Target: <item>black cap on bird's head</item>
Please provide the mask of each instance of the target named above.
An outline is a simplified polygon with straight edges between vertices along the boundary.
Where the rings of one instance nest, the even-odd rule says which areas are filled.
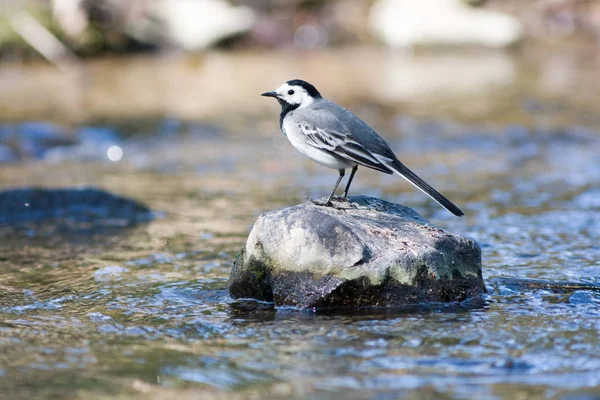
[[[276,98],[282,106],[286,104],[299,106],[303,103],[305,105],[312,102],[315,99],[322,97],[319,91],[311,84],[303,80],[297,79],[289,80],[274,91],[263,93],[262,96],[271,97]]]
[[[320,98],[321,96],[320,92],[311,84],[303,80],[297,79],[293,79],[295,80],[290,80],[286,82],[289,86],[299,86],[305,89],[310,96],[316,98]]]
[[[311,84],[305,81],[298,79],[288,81],[275,90],[270,92],[263,93],[262,96],[271,97],[275,98],[281,106],[280,125],[282,125],[284,117],[296,109],[310,106],[315,101],[322,98],[322,97],[318,90]]]

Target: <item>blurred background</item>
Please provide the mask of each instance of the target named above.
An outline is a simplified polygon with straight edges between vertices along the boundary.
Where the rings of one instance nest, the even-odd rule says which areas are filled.
[[[36,1],[14,0],[0,3],[1,119],[6,120],[49,120],[61,125],[155,118],[170,118],[189,121],[212,118],[258,116],[275,109],[254,98],[254,94],[297,76],[313,81],[324,93],[349,106],[363,102],[425,116],[449,115],[472,120],[500,120],[511,124],[526,121],[533,103],[541,99],[559,106],[594,108],[600,25],[600,4],[591,0],[540,0],[528,2],[498,1],[469,1],[267,0],[237,1],[197,0],[164,0],[98,1],[72,0]]]
[[[0,0],[0,349],[0,397],[17,398],[327,398],[415,396],[419,398],[597,398],[600,385],[599,327],[600,279],[600,1],[589,0]],[[484,278],[490,292],[484,306],[451,311],[411,310],[404,314],[332,315],[233,307],[227,293],[227,277],[236,256],[259,213],[328,194],[338,174],[302,157],[278,130],[279,104],[260,95],[295,77],[312,82],[326,97],[354,111],[384,137],[403,162],[466,211],[466,218],[456,219],[397,177],[360,169],[350,193],[369,195],[408,205],[439,226],[477,240],[483,249]]]

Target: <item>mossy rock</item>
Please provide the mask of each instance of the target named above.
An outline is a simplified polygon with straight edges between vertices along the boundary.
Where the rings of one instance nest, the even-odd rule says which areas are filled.
[[[475,241],[449,233],[434,226],[410,208],[367,197],[354,197],[346,201],[335,201],[333,207],[323,207],[310,202],[296,206],[266,213],[260,216],[250,234],[245,248],[240,252],[230,276],[229,288],[232,298],[250,298],[274,302],[276,306],[315,307],[351,307],[356,306],[395,307],[433,302],[456,302],[480,295],[486,291],[482,276],[480,247]]]

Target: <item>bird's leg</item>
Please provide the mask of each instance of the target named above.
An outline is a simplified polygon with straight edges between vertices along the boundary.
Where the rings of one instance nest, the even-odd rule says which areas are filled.
[[[347,197],[348,192],[354,176],[357,171],[358,167],[358,165],[357,165],[353,167],[353,168],[347,184],[343,195],[343,199],[346,199]]]
[[[340,168],[339,172],[339,176],[337,180],[333,190],[327,201],[325,203],[321,203],[313,200],[312,202],[318,205],[327,206],[332,206],[332,205],[331,201],[341,181],[345,174],[345,170]]]
[[[339,176],[337,180],[333,190],[330,195],[326,203],[326,205],[330,205],[332,204],[331,201],[334,196],[337,189],[341,181],[345,174],[345,169],[340,169],[339,172]]]

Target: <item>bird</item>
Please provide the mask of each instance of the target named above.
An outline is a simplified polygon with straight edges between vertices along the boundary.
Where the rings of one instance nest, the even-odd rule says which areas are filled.
[[[323,206],[333,206],[332,200],[341,181],[345,175],[346,168],[352,170],[341,200],[346,200],[350,186],[359,166],[370,168],[388,174],[398,174],[454,215],[459,217],[465,215],[461,209],[415,174],[399,160],[384,139],[356,115],[339,105],[322,97],[321,93],[312,84],[300,79],[294,79],[288,81],[275,90],[263,93],[260,96],[275,98],[281,106],[280,127],[286,137],[297,150],[317,163],[338,171],[339,175],[329,198],[324,203],[314,202]]]

